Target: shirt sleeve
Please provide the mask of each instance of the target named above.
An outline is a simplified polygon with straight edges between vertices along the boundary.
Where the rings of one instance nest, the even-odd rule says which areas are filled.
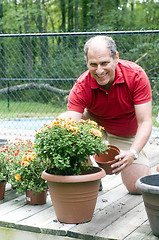
[[[134,80],[133,98],[134,105],[142,104],[147,102],[151,101],[152,97],[152,95],[150,83],[148,78],[145,72],[142,68],[139,68],[137,71],[136,76]]]
[[[78,82],[76,82],[69,95],[67,107],[68,111],[77,111],[75,112],[83,113],[86,106],[85,99],[86,101],[86,96],[84,95],[86,95],[84,90],[80,85]]]

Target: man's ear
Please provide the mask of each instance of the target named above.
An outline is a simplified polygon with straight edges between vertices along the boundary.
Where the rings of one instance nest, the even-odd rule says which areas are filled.
[[[84,56],[86,63],[87,65],[87,58],[88,57]]]
[[[118,63],[119,57],[119,52],[117,52],[115,58],[116,63]]]

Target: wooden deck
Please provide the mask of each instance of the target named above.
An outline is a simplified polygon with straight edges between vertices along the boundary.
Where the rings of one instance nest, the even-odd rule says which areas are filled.
[[[142,196],[128,194],[126,189],[122,184],[120,175],[116,176],[112,175],[113,176],[107,176],[102,180],[103,184],[103,191],[99,193],[93,218],[90,222],[81,224],[63,224],[58,221],[55,214],[49,195],[48,193],[47,204],[40,206],[33,206],[26,204],[25,196],[17,195],[15,190],[11,189],[8,184],[4,199],[0,201],[0,239],[3,240],[52,240],[70,240],[80,239],[91,240],[118,239],[131,240],[129,239],[140,240],[142,239],[147,240],[154,240],[159,239],[153,235],[148,221],[143,202]],[[156,166],[158,162],[159,150],[159,145],[156,151],[150,154],[152,173],[155,173]]]

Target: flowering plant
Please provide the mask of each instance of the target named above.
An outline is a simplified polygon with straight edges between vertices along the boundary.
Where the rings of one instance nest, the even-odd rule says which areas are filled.
[[[41,174],[44,168],[44,164],[43,161],[38,158],[33,148],[34,144],[29,140],[25,141],[20,139],[16,139],[18,140],[14,142],[10,142],[8,145],[4,145],[1,150],[1,155],[6,162],[6,167],[8,174],[8,182],[14,186],[17,190],[18,192],[23,194],[24,193],[28,190],[34,190],[35,193],[41,192],[47,189],[47,185],[45,181],[41,178]]]
[[[98,125],[94,122],[90,120],[81,120],[77,122],[71,119],[60,119],[56,118],[53,122],[52,120],[50,125],[45,125],[36,133],[35,140],[35,146],[38,156],[45,161],[46,165],[47,172],[55,174],[64,175],[75,175],[82,174],[82,171],[88,169],[88,156],[93,155],[97,153],[98,156],[101,152],[106,152],[107,146],[102,140],[102,136],[101,132],[98,128]]]

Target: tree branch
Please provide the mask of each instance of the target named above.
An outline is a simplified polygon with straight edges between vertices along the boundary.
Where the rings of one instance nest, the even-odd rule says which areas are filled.
[[[20,90],[31,89],[31,88],[34,89],[32,88],[38,89],[42,89],[53,92],[53,93],[57,93],[63,95],[68,95],[70,91],[71,90],[64,90],[53,87],[51,85],[47,84],[41,84],[33,83],[29,83],[27,84],[23,84],[9,87],[9,92],[12,92],[10,93],[15,92]],[[7,94],[8,92],[8,87],[6,88],[0,89],[0,95]]]

